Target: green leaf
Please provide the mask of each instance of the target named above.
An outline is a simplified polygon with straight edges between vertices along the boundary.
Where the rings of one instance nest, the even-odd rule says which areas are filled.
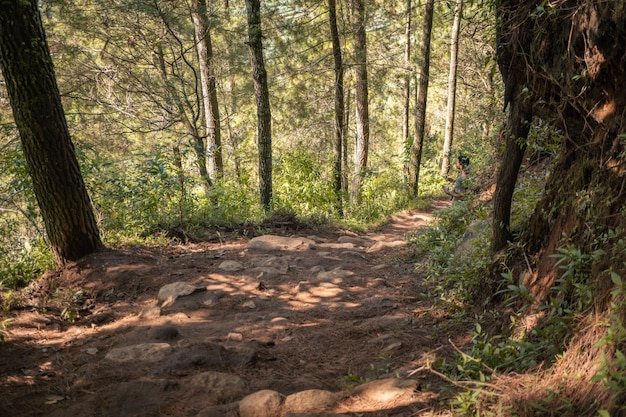
[[[611,279],[614,284],[620,286],[622,285],[622,281],[620,276],[616,273],[615,272],[611,272]]]

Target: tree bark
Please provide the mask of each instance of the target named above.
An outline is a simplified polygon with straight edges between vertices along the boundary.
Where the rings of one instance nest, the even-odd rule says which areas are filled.
[[[348,126],[350,126],[351,102],[351,94],[349,90],[346,93],[346,86],[344,83],[344,120],[343,125],[344,127],[342,149],[342,162],[343,170],[342,189],[343,195],[348,196],[350,183],[349,178],[349,174],[350,168],[349,164],[348,141],[348,132],[349,134]]]
[[[352,193],[352,200],[354,204],[360,204],[361,198],[362,175],[367,167],[368,161],[370,128],[369,123],[369,111],[367,61],[366,32],[365,23],[365,8],[363,0],[353,0],[354,30],[355,78],[356,133],[354,159],[354,173]]]
[[[451,36],[450,61],[448,83],[448,95],[445,130],[444,143],[442,157],[441,176],[448,176],[450,162],[450,156],[453,139],[455,110],[457,73],[459,41],[460,23],[462,14],[463,4],[463,0],[457,0],[456,5],[453,26]]]
[[[246,0],[249,39],[248,44],[251,63],[257,109],[258,125],[257,129],[259,156],[259,177],[260,203],[266,212],[271,209],[272,199],[272,158],[271,125],[271,114],[268,85],[263,53],[260,5],[260,0]]]
[[[214,179],[223,175],[223,165],[219,108],[216,86],[216,78],[213,72],[212,60],[213,56],[210,32],[210,25],[208,20],[206,0],[192,0],[191,7],[191,12],[194,25],[202,94],[202,100],[204,112],[206,143],[206,154],[208,161],[208,169],[209,175]]]
[[[328,0],[329,10],[329,17],[330,31],[333,53],[335,79],[334,104],[334,121],[333,144],[333,188],[335,192],[335,203],[336,209],[341,216],[343,213],[342,194],[342,163],[344,128],[344,73],[341,48],[337,26],[336,5],[336,0]]]
[[[418,195],[420,169],[421,163],[423,145],[425,134],[427,99],[430,69],[430,56],[432,32],[432,27],[434,11],[434,0],[426,0],[424,7],[424,18],[422,30],[422,40],[420,52],[419,80],[415,113],[415,135],[411,152],[411,158],[409,168],[409,193],[413,198]]]
[[[508,242],[512,240],[510,229],[510,218],[512,199],[518,175],[526,148],[526,138],[529,132],[532,116],[531,106],[524,100],[520,99],[510,102],[506,128],[502,133],[505,137],[505,148],[500,165],[493,202],[493,227],[491,249],[493,254],[505,248]]]
[[[410,137],[409,139],[410,129],[410,97],[412,70],[410,61],[411,55],[411,28],[412,0],[407,0],[406,3],[405,28],[405,40],[404,63],[406,73],[404,79],[404,95],[403,118],[403,142],[407,144],[406,149],[409,149]]]
[[[69,261],[74,261],[103,247],[90,199],[83,180],[70,136],[40,15],[37,1],[3,0],[0,4],[0,66],[4,76],[11,105],[32,180],[35,194],[46,229],[51,249],[57,264],[62,265]]]
[[[532,115],[532,100],[527,92],[528,87],[526,73],[526,52],[529,47],[529,30],[521,30],[518,34],[519,25],[513,21],[516,2],[512,0],[501,1],[497,10],[499,19],[497,38],[497,49],[498,63],[505,85],[504,106],[509,109],[506,125],[503,132],[505,143],[505,149],[502,157],[496,182],[496,189],[493,202],[494,206],[491,249],[492,255],[503,249],[512,238],[510,228],[510,217],[513,193],[526,146],[526,138],[529,132]]]
[[[164,57],[163,49],[160,43],[156,48],[156,58],[158,61],[159,72],[169,98],[175,105],[181,122],[185,127],[191,138],[191,142],[195,155],[195,162],[200,178],[202,178],[207,195],[209,194],[213,184],[207,168],[205,146],[205,142],[198,128],[195,120],[190,119],[185,109],[184,103],[177,90],[170,80]]]

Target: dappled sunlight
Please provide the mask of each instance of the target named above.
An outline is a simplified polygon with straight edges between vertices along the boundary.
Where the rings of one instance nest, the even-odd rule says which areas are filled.
[[[444,382],[427,372],[409,373],[428,362],[427,352],[433,352],[452,335],[442,331],[441,337],[427,329],[446,317],[416,297],[424,283],[412,275],[411,268],[392,258],[407,248],[381,245],[374,253],[367,250],[378,242],[400,242],[404,237],[392,235],[401,229],[389,224],[384,240],[373,234],[361,236],[317,237],[319,242],[270,238],[264,242],[280,243],[282,249],[246,249],[244,240],[235,245],[194,244],[188,253],[184,247],[143,249],[136,258],[130,250],[96,255],[79,267],[62,271],[54,279],[56,287],[73,288],[59,303],[75,309],[74,322],[59,320],[60,309],[34,315],[20,323],[20,329],[6,346],[16,343],[33,344],[40,359],[7,372],[2,384],[15,389],[27,383],[35,392],[51,392],[63,399],[49,406],[61,410],[74,404],[89,408],[100,395],[119,396],[123,394],[107,384],[123,378],[137,391],[137,399],[159,389],[159,384],[133,385],[136,378],[179,381],[179,389],[157,397],[183,408],[213,406],[209,399],[182,379],[212,371],[246,380],[248,390],[277,389],[287,395],[312,388],[336,392],[341,399],[335,410],[363,413],[432,408],[441,399],[436,388]],[[76,288],[88,287],[92,303],[86,308],[66,296],[76,293]],[[44,378],[38,372],[44,363],[56,376]],[[378,380],[385,381],[392,385],[369,385]],[[186,397],[192,402],[185,405],[176,399]],[[32,371],[32,376],[23,375],[22,368]],[[63,388],[54,384],[65,380]],[[85,392],[102,394],[85,396]]]

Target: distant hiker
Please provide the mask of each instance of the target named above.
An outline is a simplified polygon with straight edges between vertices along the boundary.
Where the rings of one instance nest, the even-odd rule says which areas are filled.
[[[458,175],[455,179],[449,177],[446,179],[450,182],[454,182],[454,187],[447,186],[443,186],[443,190],[446,194],[450,195],[452,200],[461,199],[465,197],[468,187],[467,183],[467,179],[469,172],[470,159],[464,155],[460,155],[457,160],[456,164],[456,168],[460,171]]]

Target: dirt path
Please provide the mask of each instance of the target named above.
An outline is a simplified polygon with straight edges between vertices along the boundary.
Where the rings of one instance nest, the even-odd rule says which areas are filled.
[[[430,360],[450,354],[449,337],[463,345],[464,336],[450,327],[446,313],[435,306],[428,287],[414,271],[412,252],[406,247],[405,234],[420,229],[430,217],[429,213],[407,212],[394,216],[389,224],[371,233],[360,235],[336,229],[300,230],[287,223],[270,234],[250,239],[154,248],[141,248],[103,252],[48,276],[21,302],[29,306],[4,315],[12,318],[6,343],[0,346],[1,416],[255,416],[421,416],[444,415],[450,392],[442,380],[425,370]]]

